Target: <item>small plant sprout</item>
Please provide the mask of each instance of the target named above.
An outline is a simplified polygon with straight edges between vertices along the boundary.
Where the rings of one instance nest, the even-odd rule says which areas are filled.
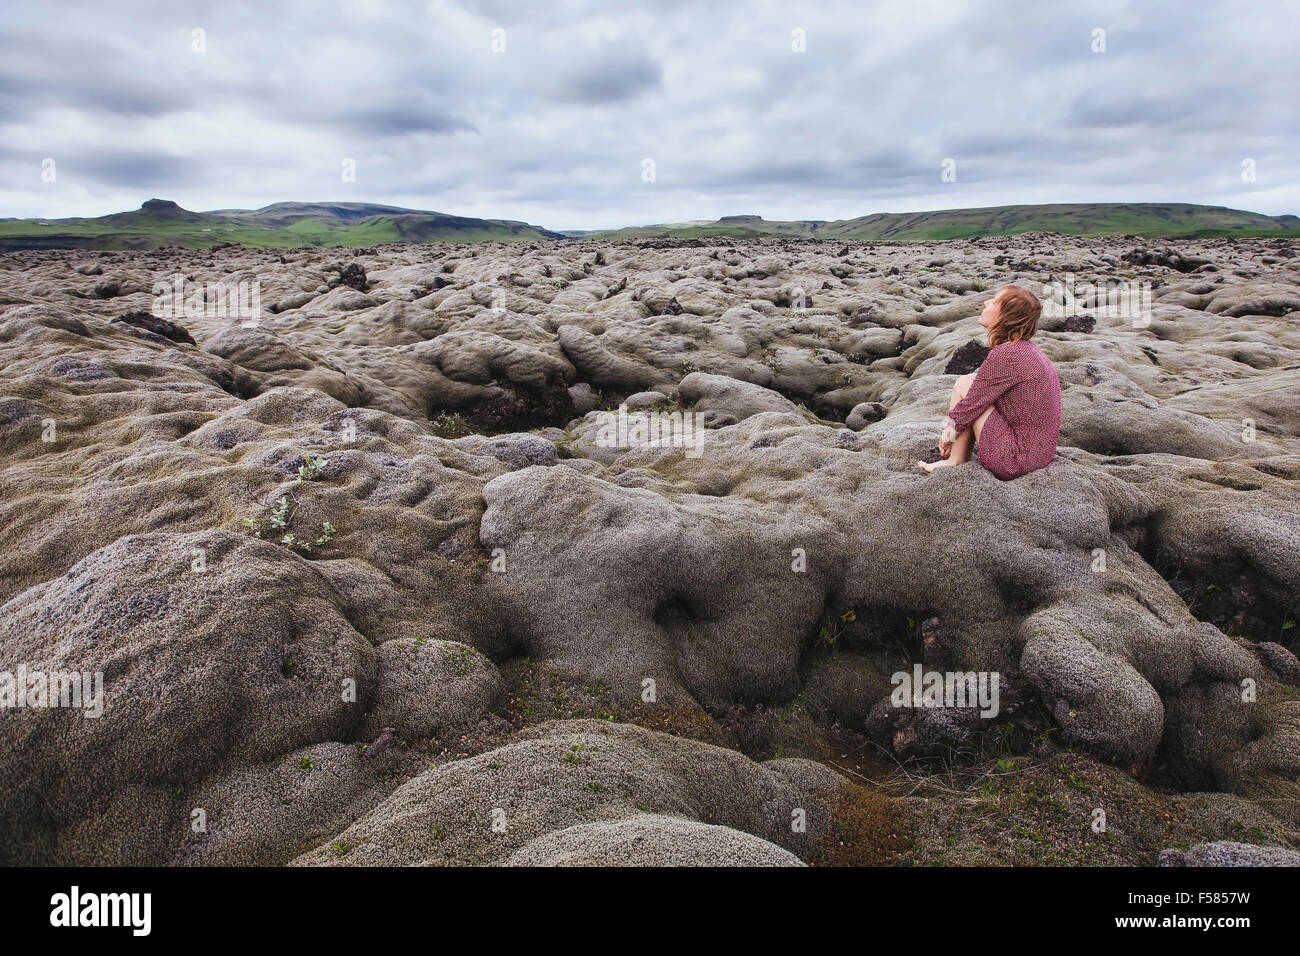
[[[311,552],[311,546],[308,541],[299,539],[291,533],[287,533],[281,539],[280,543],[291,549],[297,548],[307,552]]]
[[[308,481],[319,477],[324,468],[328,465],[328,459],[309,455],[304,455],[304,464],[298,467],[297,476],[299,481]]]
[[[299,530],[290,529],[294,521],[295,507],[288,495],[280,497],[267,518],[270,527],[281,534],[277,539],[273,534],[271,539],[291,550],[296,550],[305,554],[313,551],[310,534]],[[325,546],[331,543],[337,531],[336,527],[329,521],[322,521],[321,526],[321,533],[315,540],[316,545]],[[262,538],[262,528],[258,519],[251,517],[240,518],[239,525],[258,538]],[[324,465],[324,459],[314,459],[318,467]]]
[[[271,514],[270,521],[273,528],[280,530],[286,529],[288,525],[290,514],[290,506],[287,497],[281,497],[276,507]]]

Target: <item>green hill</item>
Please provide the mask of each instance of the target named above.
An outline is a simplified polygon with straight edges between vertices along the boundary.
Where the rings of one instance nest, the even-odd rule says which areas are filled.
[[[1123,203],[1022,205],[907,213],[879,213],[847,220],[768,221],[757,215],[732,215],[717,220],[662,224],[603,231],[558,233],[520,221],[478,219],[376,204],[279,202],[256,210],[189,211],[168,200],[150,199],[137,210],[95,218],[0,220],[0,251],[43,248],[148,249],[171,245],[200,248],[228,241],[258,248],[334,246],[362,247],[388,243],[457,243],[575,238],[627,240],[655,238],[730,237],[787,237],[844,240],[936,240],[1046,232],[1080,236],[1123,235],[1169,238],[1200,238],[1216,236],[1300,236],[1300,219],[1292,215],[1276,217],[1223,207],[1188,204]]]
[[[305,246],[337,246],[362,247],[386,243],[515,241],[562,238],[559,234],[519,221],[478,219],[379,205],[356,203],[278,203],[256,210],[220,210],[194,213],[166,200],[149,199],[138,210],[94,218],[0,220],[0,250],[55,248],[113,249],[150,249],[171,245],[199,248],[227,241],[258,248],[289,248]]]
[[[1198,238],[1214,236],[1300,236],[1300,218],[1291,215],[1275,217],[1222,207],[1187,204],[1147,203],[1095,203],[1004,206],[911,213],[879,213],[847,220],[827,221],[768,221],[753,215],[730,216],[714,221],[641,226],[590,234],[589,238],[684,238],[708,236],[787,236],[811,238],[877,240],[931,240],[1017,234],[1040,231],[1082,236],[1127,235],[1174,238]]]

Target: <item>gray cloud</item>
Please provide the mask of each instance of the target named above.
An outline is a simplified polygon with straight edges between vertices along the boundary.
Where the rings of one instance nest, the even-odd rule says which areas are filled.
[[[478,132],[474,125],[458,118],[430,104],[413,104],[391,103],[386,105],[353,107],[346,108],[334,115],[318,117],[319,122],[337,123],[362,133],[379,137],[396,136],[419,132],[437,134],[460,132]]]
[[[564,70],[553,87],[558,97],[586,104],[618,103],[635,99],[660,88],[662,81],[661,65],[633,43],[626,41],[611,42],[606,41],[590,54]]]
[[[770,218],[847,218],[879,211],[1050,201],[1191,201],[1282,213],[1300,211],[1300,121],[1292,101],[1294,0],[1243,7],[1125,0],[1040,5],[1008,0],[968,6],[933,0],[822,3],[559,0],[545,4],[476,0],[292,2],[274,5],[196,0],[105,4],[72,0],[54,21],[40,0],[10,0],[0,59],[0,215],[95,215],[132,207],[154,194],[196,209],[260,205],[279,200],[365,200],[579,229],[755,212]],[[44,156],[59,161],[58,182],[42,182],[39,165]],[[1256,182],[1241,182],[1240,163],[1249,156],[1258,164]],[[957,183],[940,180],[941,163],[956,160]],[[343,160],[356,162],[355,183],[339,176]],[[1106,30],[1106,52],[1091,49],[1097,29]],[[641,178],[645,159],[655,161],[654,182]]]
[[[84,175],[94,180],[119,183],[146,191],[155,190],[159,187],[180,187],[195,179],[205,179],[208,172],[206,163],[184,157],[155,152],[126,149],[109,149],[79,154],[71,163],[71,169],[66,163],[62,174]]]
[[[1164,99],[1134,91],[1126,95],[1110,94],[1102,98],[1089,92],[1076,99],[1065,119],[1067,127],[1101,129],[1140,126],[1162,127],[1179,121],[1195,113],[1195,104],[1186,100]]]

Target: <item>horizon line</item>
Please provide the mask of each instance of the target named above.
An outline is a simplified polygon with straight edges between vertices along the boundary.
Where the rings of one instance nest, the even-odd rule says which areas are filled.
[[[1268,213],[1216,203],[1195,202],[1182,200],[1142,200],[1009,203],[968,206],[954,206],[931,209],[913,209],[896,212],[882,210],[834,219],[799,218],[789,219],[767,219],[761,212],[723,213],[713,219],[696,219],[640,223],[598,228],[552,227],[525,219],[497,216],[471,215],[397,205],[387,202],[355,199],[305,200],[278,200],[256,207],[222,206],[206,209],[190,209],[173,200],[154,195],[142,201],[138,207],[90,216],[0,216],[0,221],[59,222],[57,221],[96,219],[138,211],[149,201],[168,202],[187,212],[203,215],[218,213],[255,213],[279,204],[379,206],[412,214],[434,214],[466,219],[520,223],[553,232],[611,232],[620,230],[716,223],[726,218],[756,217],[767,223],[816,222],[828,223],[845,222],[879,215],[896,216],[1012,208],[1041,208],[1055,206],[1190,206],[1239,212],[1273,218],[1300,217],[1296,212]]]

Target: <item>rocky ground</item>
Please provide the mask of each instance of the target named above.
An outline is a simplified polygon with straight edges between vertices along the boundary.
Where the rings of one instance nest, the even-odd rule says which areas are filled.
[[[1294,861],[1300,829],[1300,418],[1300,260],[1288,239],[1162,243],[1033,236],[921,244],[670,241],[275,251],[43,252],[0,256],[0,670],[103,672],[104,714],[95,720],[67,707],[0,710],[0,863],[289,864],[1192,864]],[[1046,470],[1003,484],[975,464],[924,477],[956,372],[978,366],[981,305],[1005,281],[1034,288],[1070,272],[1081,282],[1150,282],[1153,312],[1145,321],[1078,311],[1045,319],[1038,341],[1062,373],[1064,422],[1058,459]],[[914,666],[1001,674],[1001,712],[891,707],[891,674]],[[153,284],[180,274],[196,282],[259,281],[265,312],[255,328],[225,317],[150,318]],[[698,413],[710,427],[698,456],[679,448],[602,448],[599,415],[625,401],[634,408]]]

